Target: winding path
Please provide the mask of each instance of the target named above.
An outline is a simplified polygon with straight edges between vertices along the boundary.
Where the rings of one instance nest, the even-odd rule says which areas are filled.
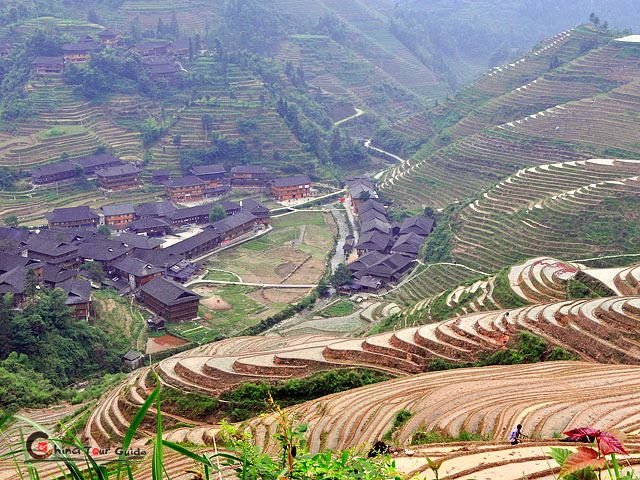
[[[356,107],[354,107],[356,113],[348,117],[335,122],[334,122],[333,126],[336,127],[351,120],[359,117],[365,113],[364,111]]]

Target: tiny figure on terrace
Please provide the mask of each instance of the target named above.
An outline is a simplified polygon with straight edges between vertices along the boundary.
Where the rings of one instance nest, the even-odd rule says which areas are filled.
[[[509,441],[512,445],[516,445],[520,443],[522,443],[521,437],[525,437],[527,436],[522,433],[522,425],[518,424],[516,428],[510,433],[509,437]]]

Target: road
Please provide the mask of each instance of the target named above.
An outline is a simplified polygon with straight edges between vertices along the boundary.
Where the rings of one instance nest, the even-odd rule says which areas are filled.
[[[335,219],[338,231],[338,236],[334,254],[330,260],[331,271],[334,272],[339,264],[345,262],[345,257],[343,248],[345,244],[346,238],[349,234],[348,221],[348,216],[345,209],[332,209],[331,212]]]
[[[354,107],[354,108],[356,112],[355,114],[343,119],[333,123],[334,127],[336,127],[351,120],[359,117],[364,114],[364,111],[358,108]]]
[[[215,280],[194,280],[185,284],[188,288],[197,285],[234,285],[255,287],[264,288],[272,288],[295,289],[314,289],[318,284],[268,284],[264,283],[242,282]]]

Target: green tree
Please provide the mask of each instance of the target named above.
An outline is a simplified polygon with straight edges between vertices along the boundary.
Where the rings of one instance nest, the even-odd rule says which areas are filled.
[[[102,282],[105,278],[105,274],[104,270],[102,266],[99,262],[86,262],[81,265],[80,270],[86,273],[88,277],[92,280],[96,282]]]
[[[337,266],[335,271],[331,277],[330,283],[336,288],[351,282],[352,278],[352,275],[346,264],[342,263]]]
[[[212,223],[224,219],[226,216],[226,212],[224,208],[219,204],[215,204],[211,210],[211,211],[209,215],[209,222]]]
[[[38,286],[38,282],[35,270],[29,269],[26,274],[25,281],[24,292],[27,297],[32,297],[37,292]]]
[[[111,231],[107,225],[100,225],[99,227],[98,225],[97,231],[98,233],[103,235],[108,238],[111,236]]]
[[[18,215],[12,214],[5,217],[4,222],[7,226],[15,228],[19,225],[19,220],[17,216]]]

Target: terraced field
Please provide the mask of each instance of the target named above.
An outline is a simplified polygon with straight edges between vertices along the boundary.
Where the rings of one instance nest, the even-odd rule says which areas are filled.
[[[602,365],[574,362],[555,362],[544,364],[490,367],[434,373],[394,380],[318,399],[289,409],[291,415],[310,426],[306,434],[313,452],[328,448],[342,449],[364,444],[372,444],[389,430],[398,411],[407,410],[413,414],[405,424],[394,432],[397,443],[406,444],[417,431],[434,431],[456,437],[463,431],[473,432],[498,439],[505,438],[514,425],[521,423],[526,434],[549,438],[555,433],[590,424],[596,428],[615,429],[637,435],[639,431],[637,404],[640,397],[640,370],[637,366]],[[273,438],[275,419],[270,415],[249,422],[248,426],[259,443],[268,451],[275,452]],[[619,386],[612,392],[610,382],[613,375]],[[527,388],[523,388],[523,379],[526,379]]]
[[[454,126],[449,134],[455,142],[430,154],[420,153],[414,158],[390,171],[384,178],[381,186],[396,200],[407,205],[418,205],[442,208],[450,204],[472,197],[520,168],[544,164],[579,160],[600,155],[629,158],[637,153],[637,147],[630,135],[635,111],[639,109],[637,85],[633,82],[639,70],[638,56],[625,54],[619,43],[612,43],[602,48],[597,49],[542,77],[530,80],[488,102]],[[468,102],[474,105],[473,92],[462,91],[457,104],[465,104],[467,95],[473,98]],[[533,107],[543,108],[520,119]],[[482,129],[506,120],[508,122],[487,130]],[[572,99],[577,101],[561,104],[553,103]]]
[[[640,351],[637,332],[640,319],[640,297],[611,297],[594,299],[567,300],[545,304],[534,304],[516,309],[476,313],[436,323],[418,326],[358,339],[348,339],[316,335],[281,337],[238,337],[206,345],[174,356],[162,361],[154,368],[163,383],[176,388],[216,396],[244,382],[282,380],[309,375],[316,371],[357,366],[375,369],[399,376],[427,371],[432,361],[439,360],[455,363],[471,362],[512,344],[522,331],[532,333],[586,361],[604,363],[640,364]],[[94,412],[85,430],[86,436],[102,443],[119,439],[128,420],[151,390],[151,369],[143,369],[136,372],[129,381],[109,394]],[[522,269],[544,273],[532,263]],[[391,418],[394,412],[386,408],[383,413]],[[422,385],[414,379],[407,382],[417,386]],[[561,271],[561,265],[547,266]],[[541,371],[551,367],[539,365]]]

